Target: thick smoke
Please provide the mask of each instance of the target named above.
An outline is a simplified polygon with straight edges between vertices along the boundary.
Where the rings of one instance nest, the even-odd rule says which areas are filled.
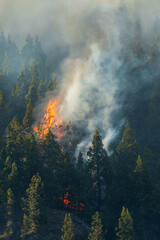
[[[150,57],[148,53],[149,50],[155,42],[154,37],[157,35],[156,28],[159,23],[158,15],[155,8],[159,6],[156,0],[154,6],[150,3],[146,1],[138,1],[132,2],[126,1],[120,2],[116,1],[112,4],[101,2],[94,2],[90,8],[86,6],[89,2],[88,0],[86,4],[83,2],[82,6],[87,8],[85,9],[74,8],[71,14],[65,18],[64,25],[70,38],[68,42],[71,43],[70,48],[70,57],[66,59],[62,67],[63,76],[61,93],[60,94],[63,98],[63,102],[60,108],[60,112],[63,119],[67,122],[71,122],[85,130],[88,136],[84,138],[77,147],[77,150],[87,148],[91,141],[95,129],[98,128],[102,136],[105,147],[117,136],[121,127],[125,123],[125,118],[122,114],[122,109],[127,100],[129,103],[128,97],[136,93],[154,81],[154,76],[153,71],[148,71]],[[145,93],[140,97],[145,99],[149,95]]]
[[[78,150],[90,144],[96,127],[102,136],[105,147],[107,147],[110,141],[117,136],[121,127],[126,120],[122,112],[123,105],[128,101],[129,96],[139,91],[149,84],[154,81],[154,77],[157,73],[153,69],[150,72],[146,70],[152,57],[148,53],[150,49],[155,43],[159,34],[159,28],[160,24],[159,14],[160,4],[159,0],[126,0],[122,1],[118,0],[107,1],[103,0],[82,0],[78,1],[70,0],[66,1],[62,0],[37,0],[33,1],[29,0],[16,0],[12,1],[8,0],[0,0],[0,7],[1,25],[8,32],[16,36],[24,36],[29,32],[40,36],[43,41],[43,47],[49,51],[58,47],[68,46],[69,51],[69,55],[64,61],[61,67],[61,89],[59,95],[63,99],[59,110],[64,122],[69,122],[86,131],[85,136],[77,147]],[[142,97],[147,98],[149,93],[145,93]]]

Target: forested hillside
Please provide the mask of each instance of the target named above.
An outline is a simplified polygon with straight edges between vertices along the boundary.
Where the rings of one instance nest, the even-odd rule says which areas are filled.
[[[21,49],[17,47],[11,36],[7,37],[1,32],[0,42],[0,150],[0,239],[33,239],[34,235],[41,234],[41,230],[47,227],[48,218],[55,218],[54,214],[61,214],[56,210],[63,210],[78,216],[89,226],[93,215],[92,226],[89,239],[102,239],[93,237],[98,233],[107,239],[122,239],[158,240],[160,233],[160,169],[159,130],[160,120],[159,116],[160,88],[159,79],[160,75],[156,75],[156,85],[151,84],[135,93],[129,94],[123,107],[122,115],[127,119],[124,124],[118,138],[114,140],[110,146],[112,153],[108,156],[103,144],[100,132],[95,128],[91,145],[86,153],[79,152],[79,156],[73,161],[73,157],[59,142],[56,136],[52,133],[52,129],[48,129],[48,133],[42,139],[38,139],[37,135],[33,129],[35,118],[34,110],[38,102],[43,100],[49,91],[56,90],[59,84],[56,74],[49,70],[50,64],[37,36],[35,40],[28,34],[25,44]],[[151,76],[160,58],[159,51],[159,40],[156,41],[157,47],[151,47],[147,54],[151,57],[147,65],[139,66],[132,73],[128,71],[128,79],[132,80],[133,76],[137,76],[136,82],[141,72],[145,68]],[[62,239],[74,239],[74,227],[71,222],[70,215],[66,215],[62,232]],[[138,42],[132,53],[141,58],[146,57],[146,51],[142,51],[143,43]],[[48,239],[58,239],[61,237],[47,233]],[[71,238],[67,237],[66,231],[71,228]],[[53,210],[53,217],[47,214]],[[83,223],[80,232],[84,230]],[[96,225],[99,231],[95,233]],[[146,98],[140,98],[146,94]],[[69,228],[65,224],[71,224]]]

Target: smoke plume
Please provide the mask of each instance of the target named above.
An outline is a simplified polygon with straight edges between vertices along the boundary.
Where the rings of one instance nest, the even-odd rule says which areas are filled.
[[[158,49],[159,39],[158,41],[160,20],[159,14],[160,4],[159,0],[114,0],[110,1],[100,0],[82,0],[78,1],[70,0],[66,1],[62,0],[37,0],[33,1],[29,0],[16,0],[12,1],[6,0],[0,0],[0,7],[1,25],[7,32],[17,36],[24,36],[29,32],[40,36],[43,41],[43,47],[49,51],[58,47],[68,46],[69,52],[68,56],[61,65],[61,72],[59,77],[61,78],[61,88],[59,94],[62,98],[62,102],[59,109],[59,112],[64,122],[69,122],[86,131],[85,136],[77,147],[78,150],[89,145],[96,128],[98,128],[103,139],[106,148],[110,141],[117,136],[125,120],[125,116],[121,113],[125,103],[129,101],[129,97],[134,95],[153,82],[158,74],[155,70],[157,66],[151,69],[148,66],[154,55],[148,53],[156,46]],[[149,98],[149,93],[145,92],[142,98]]]

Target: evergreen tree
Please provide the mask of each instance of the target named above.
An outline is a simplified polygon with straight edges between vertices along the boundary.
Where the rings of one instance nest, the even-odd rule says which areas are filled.
[[[3,62],[6,49],[6,40],[3,32],[1,32],[0,39],[0,53],[1,51],[0,58],[0,64],[4,63]]]
[[[5,81],[3,72],[1,66],[0,68],[0,88],[2,92],[4,91],[5,87]]]
[[[12,191],[10,187],[7,192],[7,221],[5,233],[7,235],[11,235],[13,232],[13,226],[14,222],[13,224],[14,218],[14,196]]]
[[[6,127],[7,121],[6,117],[7,115],[7,102],[4,95],[2,91],[0,89],[0,133],[1,135],[4,131]]]
[[[25,97],[25,99],[28,101],[31,97],[32,102],[35,102],[37,99],[37,90],[39,83],[39,71],[38,66],[35,62],[32,67],[33,68],[32,73],[32,80],[30,81],[30,85],[28,91],[28,92]]]
[[[36,101],[37,97],[37,92],[35,79],[32,79],[30,83],[29,90],[28,88],[28,93],[26,94],[25,99],[28,101],[30,98],[34,103]]]
[[[48,132],[49,133],[47,133],[43,142],[42,141],[42,145],[44,152],[45,163],[46,163],[48,167],[53,169],[54,168],[56,163],[58,159],[60,159],[62,155],[61,156],[61,151],[60,147],[57,142],[56,143],[55,137],[51,131],[50,128]]]
[[[77,165],[76,166],[78,171],[81,171],[83,167],[84,163],[83,157],[83,153],[80,151],[79,153]]]
[[[17,161],[18,161],[18,157],[19,153],[23,154],[22,152],[24,141],[24,134],[22,130],[23,130],[22,126],[19,123],[17,117],[14,117],[10,123],[6,130],[7,130],[6,139],[7,141],[6,148],[8,155],[9,156],[13,156],[14,159],[14,156]]]
[[[116,229],[116,234],[117,240],[135,240],[136,238],[135,239],[135,234],[133,224],[133,220],[127,208],[123,207],[122,210],[121,215],[119,219],[118,227]]]
[[[26,43],[22,49],[22,55],[27,64],[28,64],[30,60],[33,56],[33,41],[30,35],[28,34],[27,38],[26,39]]]
[[[117,150],[116,148],[118,154],[125,154],[126,157],[128,157],[132,156],[132,158],[136,157],[137,158],[139,150],[139,147],[136,140],[135,135],[130,126],[129,122],[127,121],[126,123],[125,130],[124,130],[122,139],[117,148]]]
[[[31,99],[30,99],[28,104],[27,107],[26,113],[24,119],[23,118],[23,123],[24,127],[28,130],[30,130],[32,125],[34,121],[33,116],[33,111],[34,105],[32,103]]]
[[[50,90],[57,89],[58,85],[58,81],[56,77],[56,75],[54,72],[53,77],[51,80],[49,80],[47,88],[47,90]]]
[[[10,72],[10,66],[8,54],[6,51],[5,54],[3,64],[3,71],[5,75],[8,75]]]
[[[37,96],[40,98],[44,97],[45,91],[45,86],[42,79],[41,81],[40,79],[40,81],[37,91]]]
[[[43,184],[41,180],[41,178],[37,172],[37,175],[34,175],[31,180],[31,182],[28,189],[26,191],[26,198],[23,198],[24,208],[23,207],[24,212],[23,223],[22,235],[24,235],[34,233],[39,229],[39,222],[40,216],[42,213],[42,202]]]
[[[139,154],[138,157],[136,164],[135,172],[142,172],[143,170],[143,163],[141,158]]]
[[[66,213],[63,226],[61,230],[63,234],[61,237],[62,240],[74,240],[74,232],[73,228],[74,230],[74,224],[73,226],[72,220],[70,214],[71,213],[67,214]]]
[[[98,208],[100,210],[102,206],[102,200],[104,197],[104,189],[106,186],[108,178],[109,178],[107,168],[106,170],[106,165],[109,169],[109,161],[107,153],[103,147],[103,144],[101,138],[97,129],[96,129],[95,133],[93,137],[92,145],[89,149],[88,154],[87,152],[88,158],[88,162],[87,162],[89,174],[90,174],[92,181],[92,188],[94,189],[97,200]]]
[[[93,220],[91,224],[92,225],[90,231],[90,235],[89,233],[88,239],[93,240],[102,240],[102,225],[101,220],[99,214],[99,212],[97,212],[93,215],[92,220]]]
[[[42,70],[43,68],[43,74],[42,72],[43,76],[45,72],[44,71],[46,68],[46,56],[43,51],[42,48],[41,43],[40,43],[38,38],[37,35],[35,39],[34,52],[34,56],[37,62],[38,61],[39,63]]]

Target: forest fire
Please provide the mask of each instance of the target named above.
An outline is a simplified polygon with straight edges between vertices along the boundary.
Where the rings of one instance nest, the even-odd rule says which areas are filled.
[[[70,200],[71,198],[70,194],[70,190],[71,186],[69,185],[70,186],[66,187],[66,191],[63,197],[62,196],[58,198],[63,204],[63,205],[65,208],[69,208],[76,211],[83,211],[84,209],[85,204],[84,206],[84,204],[79,202],[79,196],[77,196],[77,200],[74,201],[74,202]],[[55,201],[57,200],[55,196],[53,198],[54,202]]]
[[[39,125],[34,127],[34,131],[35,131],[39,139],[39,140],[43,140],[45,136],[48,132],[49,129],[52,128],[52,131],[55,136],[59,139],[60,139],[63,137],[62,130],[63,123],[62,119],[58,114],[58,107],[61,101],[61,98],[57,100],[56,99],[52,100],[50,100],[47,106],[46,113],[44,116],[44,118],[37,124]]]

